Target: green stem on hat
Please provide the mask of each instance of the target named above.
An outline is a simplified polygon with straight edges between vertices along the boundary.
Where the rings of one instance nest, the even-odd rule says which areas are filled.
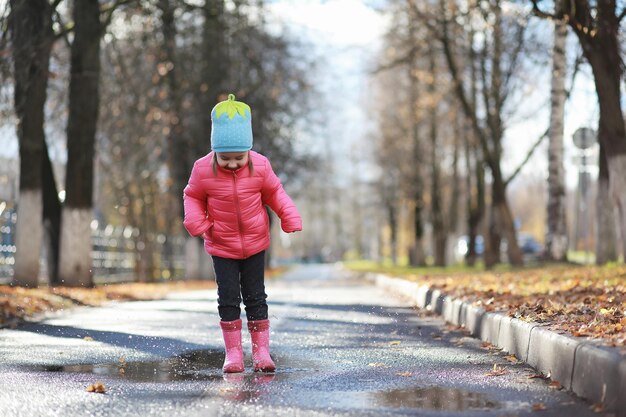
[[[226,113],[231,120],[237,114],[247,119],[246,111],[250,114],[250,107],[246,104],[242,102],[235,101],[235,94],[228,94],[228,100],[219,103],[214,107],[216,118],[219,118],[222,114]]]

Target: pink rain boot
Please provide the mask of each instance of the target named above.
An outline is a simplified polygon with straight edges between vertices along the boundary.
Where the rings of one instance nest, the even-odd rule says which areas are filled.
[[[220,321],[220,325],[222,330],[225,345],[226,355],[223,367],[223,372],[228,373],[244,372],[244,366],[241,336],[242,323],[241,319],[232,321]]]
[[[269,351],[269,320],[256,320],[254,321],[248,321],[248,327],[252,340],[252,354],[254,369],[254,371],[273,372],[275,371],[275,365],[270,356]]]

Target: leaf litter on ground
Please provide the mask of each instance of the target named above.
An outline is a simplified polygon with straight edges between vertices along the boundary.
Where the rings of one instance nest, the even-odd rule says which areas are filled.
[[[169,280],[164,282],[144,283],[137,282],[99,285],[92,288],[43,286],[36,288],[27,288],[9,285],[0,285],[0,327],[13,327],[24,321],[33,319],[44,314],[72,308],[78,306],[100,306],[110,302],[121,301],[145,301],[163,299],[168,293],[177,292],[216,288],[214,280]],[[286,269],[281,267],[266,270],[266,278],[271,278],[281,274]]]
[[[525,321],[539,323],[553,331],[574,336],[595,339],[608,345],[626,349],[626,264],[612,264],[605,266],[579,266],[567,264],[549,264],[545,266],[495,271],[464,270],[454,269],[448,271],[439,269],[432,272],[425,268],[359,267],[354,269],[386,273],[443,291],[446,295],[469,302],[488,311],[498,311]]]
[[[78,306],[99,306],[112,301],[141,301],[161,299],[170,292],[210,288],[215,288],[214,281],[175,281],[164,283],[134,283],[103,285],[92,288],[51,287],[28,288],[16,287],[6,285],[0,285],[0,326],[16,324],[22,321],[30,319],[42,314],[72,308]]]

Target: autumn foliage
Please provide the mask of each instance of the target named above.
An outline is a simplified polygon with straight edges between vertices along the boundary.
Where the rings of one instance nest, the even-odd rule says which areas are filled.
[[[506,271],[502,272],[480,271],[469,272],[460,270],[453,272],[437,271],[429,274],[425,268],[413,272],[409,269],[392,271],[393,275],[416,281],[423,285],[442,290],[447,295],[470,302],[489,311],[499,311],[522,320],[540,323],[555,331],[579,337],[598,339],[609,345],[626,347],[626,265],[598,266],[550,266]],[[384,267],[376,272],[385,272]]]
[[[0,287],[0,326],[13,326],[26,319],[34,318],[45,313],[62,310],[78,306],[98,306],[111,301],[128,301],[151,300],[163,298],[168,292],[212,288],[216,287],[213,281],[178,281],[165,283],[132,283],[98,286],[94,288],[46,287],[31,289],[4,285]]]

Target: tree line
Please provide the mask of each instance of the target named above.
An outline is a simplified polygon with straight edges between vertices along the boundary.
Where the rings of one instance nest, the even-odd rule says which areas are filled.
[[[510,185],[542,143],[547,142],[547,184],[546,227],[544,260],[566,261],[568,246],[564,157],[564,108],[580,66],[590,65],[599,105],[598,138],[600,151],[596,227],[600,234],[596,238],[596,262],[603,263],[617,259],[616,238],[622,238],[622,256],[626,257],[626,140],[621,102],[623,68],[621,37],[626,4],[613,0],[572,0],[515,2],[500,0],[439,0],[427,2],[404,0],[388,4],[385,10],[391,20],[381,53],[371,75],[375,100],[371,110],[377,117],[380,134],[376,143],[376,160],[383,173],[378,190],[392,259],[398,259],[399,230],[407,235],[409,262],[413,265],[426,265],[426,245],[430,246],[435,266],[449,263],[451,240],[464,232],[468,235],[467,263],[472,264],[477,260],[477,237],[484,236],[484,262],[488,268],[500,262],[503,247],[511,264],[520,266],[524,261],[516,236],[518,232],[508,195]],[[549,91],[549,118],[541,135],[526,138],[527,153],[518,166],[503,170],[504,138],[513,120],[522,118],[524,91],[533,89]],[[577,40],[579,56],[567,59],[566,44],[568,32]],[[542,84],[536,68],[550,68],[550,81]],[[427,226],[433,242],[425,242]],[[406,220],[401,226],[398,219],[402,212]]]
[[[151,250],[151,238],[157,231],[169,236],[182,234],[182,192],[194,161],[209,151],[210,109],[230,91],[253,107],[255,120],[255,148],[269,156],[283,175],[295,175],[306,163],[307,156],[297,154],[292,138],[296,120],[306,115],[310,85],[305,75],[307,61],[294,53],[294,45],[287,35],[268,32],[264,19],[266,6],[262,0],[207,0],[200,2],[181,0],[80,0],[10,0],[0,22],[4,96],[12,95],[12,103],[3,105],[3,114],[14,114],[19,145],[20,171],[14,284],[26,286],[37,286],[41,245],[45,243],[51,285],[92,286],[91,257],[91,224],[95,217],[113,224],[132,224],[143,238],[137,249],[140,260],[136,270],[142,281],[158,278]],[[65,173],[55,168],[49,150],[61,150]],[[186,251],[198,255],[202,249],[200,241],[189,238]],[[188,265],[190,275],[202,275],[197,263]],[[60,120],[67,122],[60,133]]]

